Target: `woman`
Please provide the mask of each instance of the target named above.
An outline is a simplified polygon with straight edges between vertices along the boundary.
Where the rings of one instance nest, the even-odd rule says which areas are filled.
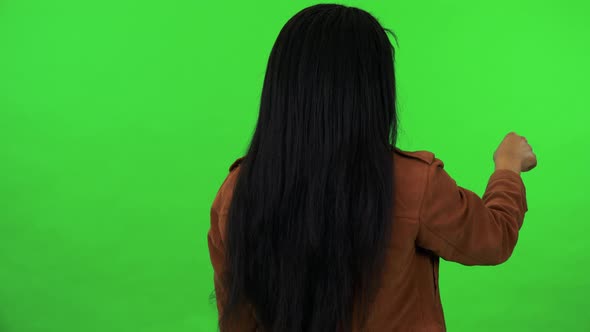
[[[533,169],[537,160],[525,139],[513,133],[507,135],[494,154],[495,168],[482,198],[455,183],[443,168],[443,162],[428,151],[403,151],[395,147],[397,128],[395,81],[393,62],[394,50],[383,27],[368,12],[340,5],[316,5],[303,10],[290,19],[281,31],[271,52],[264,83],[257,126],[247,153],[233,163],[213,202],[208,242],[213,267],[220,327],[224,331],[445,331],[445,326],[438,288],[438,257],[468,265],[495,265],[506,261],[513,251],[527,208],[525,189],[519,172]]]

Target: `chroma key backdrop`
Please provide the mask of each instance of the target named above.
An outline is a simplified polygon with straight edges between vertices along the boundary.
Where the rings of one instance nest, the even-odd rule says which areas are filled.
[[[210,297],[214,286],[206,239],[211,204],[233,161],[244,154],[255,125],[268,55],[280,30],[292,15],[317,1],[115,0],[89,1],[59,0],[4,0],[0,2],[0,332],[156,332],[216,331],[217,311]],[[398,146],[403,150],[430,150],[445,163],[445,170],[461,185],[481,195],[493,168],[492,154],[506,133],[513,131],[527,138],[538,158],[538,168],[522,175],[527,190],[528,212],[511,260],[497,267],[468,267],[441,261],[440,289],[449,332],[496,331],[590,331],[589,176],[590,148],[590,6],[585,0],[498,0],[494,1],[440,0],[341,1],[369,11],[398,36],[396,65],[400,127]]]

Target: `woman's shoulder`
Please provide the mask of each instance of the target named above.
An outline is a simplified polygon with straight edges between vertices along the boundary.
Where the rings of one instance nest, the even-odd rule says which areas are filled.
[[[238,167],[245,157],[246,156],[244,156],[237,158],[230,166],[229,168],[229,172],[231,172]]]
[[[397,147],[394,147],[393,150],[395,154],[404,158],[412,159],[421,161],[426,163],[430,165],[436,160],[435,156],[433,152],[426,150],[417,150],[413,151],[403,150]]]

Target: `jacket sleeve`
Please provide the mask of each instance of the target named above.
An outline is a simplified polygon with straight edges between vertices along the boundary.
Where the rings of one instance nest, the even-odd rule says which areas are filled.
[[[226,300],[226,291],[222,279],[226,270],[225,259],[225,247],[222,234],[221,227],[227,217],[223,194],[224,184],[228,181],[224,181],[213,202],[210,212],[210,217],[211,225],[207,235],[209,252],[211,262],[214,274],[213,278],[215,291],[215,296],[218,313],[218,318],[222,318],[224,304]],[[253,332],[257,330],[257,325],[250,308],[240,308],[239,312],[234,320],[229,322],[221,330],[221,332],[231,331],[242,332]]]
[[[523,222],[527,207],[525,186],[519,174],[509,170],[495,170],[490,177],[484,194],[481,198],[472,191],[458,186],[444,169],[444,163],[436,157],[429,167],[424,194],[419,215],[419,228],[416,245],[429,250],[446,260],[456,262],[466,265],[496,265],[505,261],[511,256],[518,238],[518,234]]]

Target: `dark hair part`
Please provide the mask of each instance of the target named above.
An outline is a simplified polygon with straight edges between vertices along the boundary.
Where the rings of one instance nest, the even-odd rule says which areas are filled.
[[[394,49],[384,29],[374,17],[362,10],[341,5],[321,4],[304,9],[291,18],[282,29],[271,51],[263,87],[258,122],[247,153],[241,163],[228,215],[227,238],[227,271],[223,279],[227,293],[222,302],[221,330],[225,330],[243,307],[251,307],[262,331],[350,331],[357,322],[362,326],[379,284],[381,268],[391,234],[393,194],[393,150],[397,135],[396,93],[393,61]]]

